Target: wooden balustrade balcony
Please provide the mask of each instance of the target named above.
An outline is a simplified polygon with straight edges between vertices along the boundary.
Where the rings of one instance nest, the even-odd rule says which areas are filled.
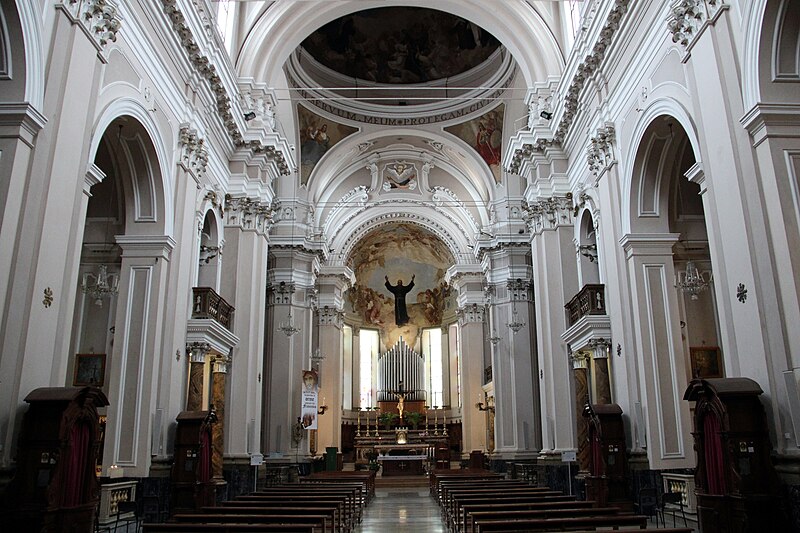
[[[604,291],[604,284],[587,284],[581,290],[565,307],[567,314],[568,327],[572,326],[576,323],[583,317],[587,315],[606,315]]]
[[[192,319],[213,319],[230,331],[234,307],[229,304],[218,294],[212,288],[206,287],[194,287],[193,292]]]

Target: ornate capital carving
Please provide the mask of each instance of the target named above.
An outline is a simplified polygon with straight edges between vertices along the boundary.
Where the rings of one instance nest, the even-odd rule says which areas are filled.
[[[470,323],[481,323],[485,322],[486,310],[484,306],[476,304],[472,304],[460,308],[457,310],[457,314],[459,325],[463,326]]]
[[[253,118],[247,118],[248,124],[248,129],[255,128],[262,129],[268,132],[274,132],[276,124],[275,99],[273,92],[265,87],[258,84],[248,83],[240,83],[239,86],[241,107],[245,116],[250,116]]]
[[[510,298],[513,301],[525,301],[527,302],[532,301],[532,281],[528,279],[523,279],[519,278],[507,281],[507,288],[509,292]]]
[[[263,203],[256,199],[247,197],[233,197],[227,194],[225,198],[226,202],[225,210],[226,216],[226,225],[231,226],[236,226],[246,230],[254,230],[262,234],[267,235],[274,224],[276,215],[280,208],[280,203],[275,199],[269,204]]]
[[[179,139],[178,141],[181,153],[180,162],[186,169],[194,173],[197,177],[201,177],[206,171],[209,157],[208,151],[205,147],[205,143],[204,139],[200,138],[196,130],[191,128],[187,125],[182,125],[179,134]]]
[[[344,312],[328,306],[324,306],[318,310],[318,324],[321,326],[334,326],[338,328],[341,328],[343,324]]]
[[[555,196],[547,198],[531,203],[523,200],[522,204],[523,214],[523,220],[525,220],[531,233],[541,233],[541,231],[549,229],[554,229],[562,225],[571,225],[573,221],[572,193],[568,193],[564,196]]]
[[[682,46],[685,50],[689,49],[701,32],[703,26],[708,20],[713,19],[725,4],[725,0],[675,0],[671,6],[670,14],[667,20],[667,26],[672,36],[672,41]]]
[[[214,358],[213,362],[212,373],[227,374],[228,370],[231,360],[228,356],[222,355],[218,355]]]
[[[268,289],[268,293],[271,305],[286,305],[291,304],[292,296],[296,289],[293,283],[280,282],[279,284],[270,286]]]
[[[587,148],[587,163],[592,174],[596,177],[600,175],[616,161],[614,155],[615,131],[613,124],[608,123],[597,130],[596,135],[591,138],[589,146]]]
[[[191,363],[205,363],[207,354],[208,354],[211,348],[210,344],[206,342],[194,342],[190,343],[187,343],[186,348],[189,355],[189,359]]]
[[[116,4],[110,0],[70,0],[60,3],[72,17],[74,23],[80,23],[93,38],[98,50],[103,50],[109,42],[115,42],[117,34],[121,27],[121,20]]]

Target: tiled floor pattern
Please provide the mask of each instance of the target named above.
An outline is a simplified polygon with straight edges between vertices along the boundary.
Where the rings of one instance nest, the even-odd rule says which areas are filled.
[[[365,510],[363,520],[360,527],[356,528],[356,533],[399,533],[404,532],[427,533],[444,533],[446,529],[443,524],[438,507],[430,495],[427,487],[377,487],[375,498]]]

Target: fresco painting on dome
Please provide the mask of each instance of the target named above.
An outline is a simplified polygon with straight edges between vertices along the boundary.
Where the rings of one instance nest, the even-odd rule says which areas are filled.
[[[328,150],[344,138],[358,131],[357,128],[337,123],[314,113],[298,103],[298,120],[300,136],[300,157],[301,161],[300,170],[301,184],[307,184],[309,177],[315,166]]]
[[[446,131],[455,135],[473,147],[490,168],[497,184],[501,182],[502,172],[501,163],[502,159],[501,155],[504,109],[504,103],[478,117],[466,122],[445,128]]]
[[[384,226],[370,233],[357,244],[350,256],[349,263],[354,265],[356,283],[348,292],[349,301],[355,314],[363,321],[364,327],[377,327],[380,331],[383,346],[391,346],[402,336],[406,342],[413,346],[422,329],[440,325],[444,311],[448,306],[450,292],[444,281],[445,272],[454,262],[451,253],[441,240],[427,230],[412,224],[398,223]],[[394,298],[385,285],[385,275],[393,287],[400,280],[408,286],[414,276],[414,287],[406,296],[407,311],[410,322],[400,327],[396,324]]]
[[[467,71],[488,59],[501,46],[496,38],[476,24],[451,14],[431,9],[411,7],[387,7],[370,9],[347,15],[330,22],[307,37],[301,45],[317,62],[348,77],[384,84],[415,84],[451,77]]]

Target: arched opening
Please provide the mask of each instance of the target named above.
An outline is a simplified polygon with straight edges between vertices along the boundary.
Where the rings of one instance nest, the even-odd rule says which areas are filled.
[[[216,219],[213,211],[207,211],[203,220],[203,225],[201,230],[199,248],[199,263],[196,287],[208,287],[218,291],[219,289],[219,269],[221,261],[221,249],[219,232]]]
[[[583,214],[580,220],[579,230],[578,254],[580,283],[582,287],[588,284],[600,284],[599,260],[598,262],[599,253],[597,244],[596,229],[590,210],[584,210]]]

